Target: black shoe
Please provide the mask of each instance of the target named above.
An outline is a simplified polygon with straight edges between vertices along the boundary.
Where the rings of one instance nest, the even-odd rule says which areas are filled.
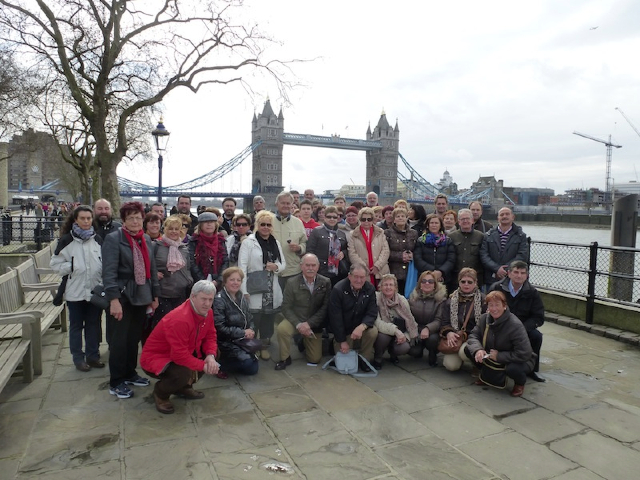
[[[373,367],[377,369],[377,370],[381,370],[383,366],[382,363],[382,361],[378,361],[374,359],[372,362]]]
[[[83,361],[80,362],[75,364],[76,369],[83,372],[87,372],[91,370],[91,366],[85,362]]]
[[[275,366],[275,370],[282,370],[286,369],[287,366],[291,365],[292,361],[290,355],[288,358],[282,361],[277,362]]]
[[[304,352],[306,348],[305,345],[304,341],[304,337],[301,337],[301,338],[297,340],[297,347],[300,353]]]
[[[541,382],[542,383],[546,382],[546,379],[542,377],[541,377],[535,372],[530,372],[528,375],[528,377],[537,382]]]
[[[431,367],[437,367],[437,352],[433,352],[432,354],[431,350],[429,353],[428,362]]]
[[[366,373],[371,372],[371,368],[361,359],[359,359],[359,369]]]
[[[393,355],[390,358],[390,362],[395,365],[398,365],[400,362],[397,356]]]
[[[100,361],[101,360],[87,360],[87,363],[90,367],[95,368],[103,368],[105,367],[105,363]]]

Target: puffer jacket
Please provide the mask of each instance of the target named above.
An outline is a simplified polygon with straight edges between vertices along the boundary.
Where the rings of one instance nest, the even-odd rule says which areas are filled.
[[[213,305],[214,320],[217,336],[218,346],[221,356],[227,359],[236,358],[243,362],[252,356],[233,342],[234,340],[243,338],[247,329],[255,330],[252,316],[250,312],[248,303],[241,291],[238,292],[238,299],[239,303],[233,300],[227,291],[224,289],[216,294]]]
[[[375,278],[379,279],[383,275],[389,273],[389,267],[388,263],[389,255],[389,246],[383,230],[379,227],[373,225],[373,235],[371,248],[372,252],[373,264],[379,271]],[[368,253],[364,239],[360,228],[356,228],[351,234],[348,240],[348,251],[351,264],[358,263],[369,267]]]
[[[89,301],[91,297],[91,289],[102,282],[102,262],[101,239],[94,234],[90,239],[84,241],[71,233],[66,233],[60,240],[56,248],[55,255],[51,258],[50,266],[58,275],[68,277],[64,297],[66,301]]]
[[[161,239],[153,242],[155,254],[156,267],[158,272],[163,274],[163,278],[159,280],[160,288],[160,297],[165,298],[184,298],[188,288],[192,286],[194,282],[190,270],[190,260],[189,249],[186,244],[181,244],[178,248],[185,262],[185,266],[178,271],[172,272],[167,270],[167,262],[169,250],[169,246]]]
[[[419,286],[412,291],[409,297],[409,305],[417,323],[419,331],[426,327],[430,333],[438,332],[440,328],[442,320],[443,308],[447,295],[446,288],[442,285],[438,285],[435,291],[430,295],[419,294]]]
[[[389,247],[390,252],[388,261],[390,273],[394,274],[398,280],[405,280],[407,273],[409,263],[404,263],[402,260],[403,252],[408,251],[413,252],[418,238],[418,232],[408,227],[405,231],[400,231],[393,224],[389,228],[384,231]]]
[[[535,357],[526,331],[521,321],[507,309],[498,319],[493,319],[489,313],[482,314],[478,323],[472,331],[468,340],[468,350],[474,356],[476,352],[482,349],[488,352],[492,349],[498,350],[497,362],[502,364],[515,363],[526,363],[533,370],[535,363]],[[485,329],[488,324],[486,343],[483,343]]]

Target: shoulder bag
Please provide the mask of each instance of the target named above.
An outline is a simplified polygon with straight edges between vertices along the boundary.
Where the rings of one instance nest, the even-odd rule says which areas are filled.
[[[110,303],[106,296],[105,287],[101,284],[97,284],[99,285],[94,286],[91,291],[91,295],[90,302],[101,309],[106,310],[110,307]]]
[[[365,358],[358,354],[356,350],[351,349],[348,353],[337,352],[334,357],[324,364],[322,368],[324,370],[329,368],[338,372],[344,375],[350,375],[356,377],[373,377],[377,376],[378,372]],[[359,367],[359,358],[372,370],[368,373],[358,373]]]
[[[496,388],[503,389],[505,388],[507,383],[506,370],[506,365],[494,361],[489,358],[485,358],[483,361],[479,378],[485,384]],[[483,346],[486,352],[486,342],[489,326],[487,322],[483,338]]]
[[[463,344],[463,343],[467,341],[468,333],[467,335],[466,328],[471,314],[474,309],[473,306],[467,311],[464,322],[461,328],[458,332],[458,336],[456,342],[454,346],[449,346],[446,336],[440,338],[438,346],[438,351],[444,354],[454,354],[458,352]]]
[[[252,294],[261,294],[270,292],[269,283],[269,277],[271,273],[267,270],[258,270],[260,271],[250,272],[247,275],[247,279],[246,283],[247,293]]]

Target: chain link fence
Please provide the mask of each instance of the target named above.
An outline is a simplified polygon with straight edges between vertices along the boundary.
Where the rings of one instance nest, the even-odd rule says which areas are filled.
[[[57,237],[62,219],[57,217],[33,217],[21,215],[15,216],[3,215],[1,219],[0,238],[0,252],[36,252],[40,250],[44,244],[50,243]]]
[[[611,302],[637,306],[640,301],[640,250],[622,247],[599,246],[596,242],[589,244],[569,244],[550,242],[530,241],[530,280],[534,285],[551,290],[585,297],[591,303],[596,299]]]

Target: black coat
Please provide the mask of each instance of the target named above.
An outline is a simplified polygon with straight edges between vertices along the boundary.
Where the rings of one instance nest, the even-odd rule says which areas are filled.
[[[509,289],[510,278],[506,278],[500,282],[497,282],[491,286],[491,291],[499,290],[505,295],[510,312],[517,316],[524,325],[527,332],[535,329],[543,325],[544,321],[544,306],[538,291],[526,280],[517,296],[513,297]]]
[[[429,246],[419,239],[416,244],[414,252],[414,259],[415,265],[419,273],[429,270],[431,271],[438,270],[443,274],[446,283],[453,282],[453,272],[455,268],[456,260],[455,248],[449,237],[447,236],[445,244],[437,247]]]
[[[248,302],[239,291],[240,304],[235,303],[226,291],[223,289],[215,295],[213,306],[214,314],[214,320],[217,336],[218,348],[221,355],[225,358],[236,358],[243,361],[252,356],[234,343],[233,340],[243,338],[247,329],[255,330],[252,316],[249,310]]]
[[[480,250],[480,258],[485,270],[485,284],[495,283],[496,279],[495,274],[501,266],[507,266],[513,261],[518,260],[528,262],[529,256],[529,245],[526,236],[520,227],[514,223],[508,237],[504,250],[501,251],[500,233],[497,226],[491,229],[486,235]]]
[[[318,273],[328,278],[332,278],[336,276],[328,274],[328,268],[327,264],[329,248],[329,241],[330,237],[329,230],[323,226],[312,229],[307,241],[306,252],[315,254],[318,258],[320,264]],[[340,242],[341,250],[344,254],[344,259],[340,262],[337,277],[341,279],[346,277],[348,273],[349,267],[348,250],[347,246],[348,244],[346,235],[343,230],[337,229],[332,232],[335,232]]]
[[[364,324],[372,328],[378,315],[378,307],[375,293],[375,289],[371,283],[367,281],[359,292],[357,297],[353,294],[349,278],[345,278],[336,284],[330,294],[329,309],[329,323],[331,331],[333,332],[335,341],[340,343],[346,341],[346,339],[358,325]]]

